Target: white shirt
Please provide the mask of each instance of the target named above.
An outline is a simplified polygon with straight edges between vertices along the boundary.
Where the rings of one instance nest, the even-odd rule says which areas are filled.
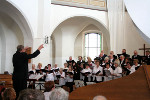
[[[111,67],[107,69],[106,67],[104,70],[109,70],[112,75],[113,73],[114,72],[112,68]]]
[[[133,67],[129,68],[131,69],[127,68],[130,72],[131,75],[134,71],[135,73],[135,68]]]
[[[36,71],[34,68],[34,70],[30,69],[29,72],[32,71],[33,71],[35,75]]]
[[[101,71],[100,74],[103,74],[103,69],[100,65],[99,67],[95,66],[94,65],[93,72],[95,74],[99,71]]]
[[[73,82],[73,78],[71,78],[68,74],[66,77],[66,81],[69,82]],[[72,72],[74,75],[74,72],[73,71],[69,71],[67,72]]]
[[[83,69],[83,73],[90,72],[91,74],[92,70],[89,68],[87,69]]]
[[[84,73],[88,72],[92,73],[92,71],[89,67],[88,69],[83,69],[82,73],[83,72]],[[91,74],[88,74],[88,76],[91,76]]]
[[[44,92],[45,100],[50,100],[49,97],[51,95],[51,91],[49,92]]]
[[[60,86],[65,85],[66,81],[65,83],[65,72],[62,72],[62,74],[60,74],[61,76],[59,80],[59,84]]]
[[[114,71],[114,75],[115,73],[119,78],[119,76],[123,76],[121,75],[122,71],[122,68],[120,67],[116,67]]]
[[[139,63],[136,67],[136,65],[131,66],[134,68],[141,66],[140,65]]]
[[[103,74],[103,68],[100,66],[96,67],[98,66],[94,66],[93,71],[93,72],[95,75],[98,71],[102,71],[98,74]],[[95,76],[97,81],[102,81],[102,76],[99,76],[93,75],[93,81],[95,80]]]
[[[47,74],[46,77],[45,81],[54,81],[54,77],[53,73],[49,73],[51,74]]]

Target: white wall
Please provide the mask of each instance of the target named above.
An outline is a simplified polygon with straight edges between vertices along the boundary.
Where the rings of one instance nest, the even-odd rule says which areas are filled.
[[[133,22],[128,13],[126,11],[125,16],[126,16],[125,27],[125,38],[124,36],[125,42],[125,48],[127,49],[127,53],[131,55],[133,55],[133,51],[136,50],[138,51],[140,55],[143,55],[144,50],[143,52],[143,50],[139,50],[139,48],[143,48],[143,44],[146,44],[146,47],[150,47],[150,45],[142,38],[138,32],[138,31]],[[120,52],[121,54],[121,51]]]
[[[2,44],[1,42],[2,46],[1,44],[2,49],[1,51],[1,55],[0,55],[2,59],[1,60],[1,68],[0,70],[2,74],[5,71],[9,71],[11,74],[13,70],[12,59],[13,54],[16,52],[16,46],[19,44],[24,44],[24,40],[23,35],[20,29],[16,23],[8,16],[2,13],[0,13],[0,23],[1,29],[4,31],[1,31],[1,40]]]
[[[76,17],[69,18],[60,24],[55,30],[52,35],[55,39],[55,58],[53,58],[59,66],[63,66],[63,62],[64,64],[69,58],[69,56],[72,56],[74,60],[77,60],[79,55],[77,54],[74,53],[78,52],[82,53],[80,55],[83,55],[84,51],[83,53],[84,50],[82,50],[83,48],[83,43],[80,43],[80,46],[81,48],[78,47],[78,50],[76,47],[77,45],[76,38],[79,36],[77,35],[81,36],[80,39],[80,41],[84,41],[85,40],[81,40],[83,37],[84,31],[94,30],[99,31],[103,34],[104,38],[104,48],[107,52],[109,48],[107,44],[109,44],[109,41],[106,41],[106,38],[110,38],[105,36],[109,36],[109,33],[105,32],[104,30],[104,26],[99,22],[98,21],[88,17],[84,16],[74,16]],[[94,29],[93,27],[87,27],[92,24],[94,25]],[[78,34],[82,34],[80,35]],[[79,41],[78,42],[79,44]],[[74,51],[75,50],[77,51]]]
[[[76,16],[83,16],[90,17],[102,23],[107,29],[108,24],[107,15],[107,13],[103,11],[92,10],[88,9],[78,8],[65,6],[55,5],[51,4],[51,22],[50,33],[52,33],[59,24],[69,18]]]
[[[33,31],[32,35],[36,37],[37,33],[38,19],[38,0],[8,0],[8,2],[9,2],[17,8],[23,15],[26,19],[31,28],[32,32]]]

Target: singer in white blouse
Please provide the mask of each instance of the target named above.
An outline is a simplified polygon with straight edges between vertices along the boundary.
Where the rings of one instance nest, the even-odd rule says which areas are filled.
[[[121,78],[122,76],[122,68],[120,67],[120,63],[119,59],[116,59],[114,63],[115,69],[113,74],[112,74],[114,79]]]

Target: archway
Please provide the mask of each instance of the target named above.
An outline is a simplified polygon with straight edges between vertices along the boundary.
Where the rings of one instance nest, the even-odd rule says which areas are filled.
[[[5,71],[9,71],[11,74],[13,70],[12,59],[13,54],[16,52],[16,46],[19,44],[27,45],[32,46],[33,39],[32,38],[32,33],[28,23],[27,22],[27,21],[23,15],[17,8],[7,1],[3,0],[0,0],[0,27],[1,31],[0,32],[1,39],[0,43],[1,41],[0,47],[3,49],[0,49],[0,71],[1,71],[0,73],[3,73]]]
[[[57,26],[53,32],[52,35],[55,41],[53,45],[55,45],[55,50],[53,50],[54,52],[52,54],[54,53],[56,55],[51,58],[56,60],[53,60],[52,64],[56,63],[60,66],[63,66],[63,63],[67,61],[65,60],[68,60],[68,57],[71,56],[75,59],[73,60],[77,60],[77,57],[75,55],[75,42],[77,37],[85,31],[89,31],[94,29],[92,28],[88,28],[89,25],[94,25],[95,28],[97,28],[97,31],[101,31],[103,33],[103,37],[106,39],[105,44],[107,44],[106,51],[108,51],[110,50],[110,38],[109,33],[106,27],[99,21],[93,18],[88,17],[84,16],[76,16],[69,18],[64,21]],[[106,52],[107,55],[108,52]],[[53,58],[54,57],[56,58]]]

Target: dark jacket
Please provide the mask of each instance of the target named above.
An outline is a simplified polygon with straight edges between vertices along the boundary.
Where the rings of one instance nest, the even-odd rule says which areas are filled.
[[[29,56],[27,53],[23,52],[21,53],[17,51],[13,56],[13,64],[14,70],[13,71],[13,75],[12,79],[27,79],[28,77],[28,59],[34,58],[35,57],[39,55],[40,53],[39,49],[38,51],[37,49],[33,54],[29,54]]]

